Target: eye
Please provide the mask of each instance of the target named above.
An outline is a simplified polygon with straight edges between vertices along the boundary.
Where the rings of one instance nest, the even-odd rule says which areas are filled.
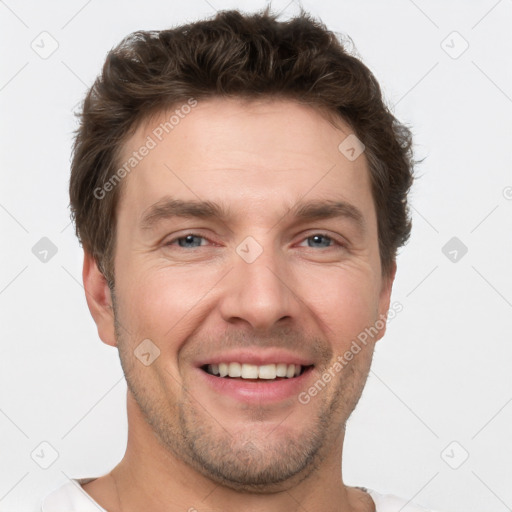
[[[328,249],[337,246],[340,248],[346,247],[344,243],[325,233],[319,233],[315,233],[305,238],[302,243],[307,242],[308,244],[308,248],[321,248]],[[165,246],[177,246],[181,248],[190,249],[196,248],[206,245],[201,242],[204,241],[208,241],[205,237],[192,233],[187,233],[186,235],[172,239],[165,243]]]
[[[345,245],[339,241],[328,235],[324,233],[316,233],[304,239],[304,241],[308,242],[308,247],[313,248],[329,248],[333,247],[333,243],[337,245],[337,246],[341,248],[345,247]],[[308,241],[313,241],[311,243]]]
[[[173,246],[177,241],[179,247],[184,248],[193,248],[201,246],[201,240],[207,240],[206,238],[199,235],[193,233],[189,233],[184,236],[178,237],[171,240],[164,244],[167,246]]]

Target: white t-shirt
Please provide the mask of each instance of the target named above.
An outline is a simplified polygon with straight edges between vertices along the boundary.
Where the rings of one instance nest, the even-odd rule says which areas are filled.
[[[94,480],[94,478],[83,478],[81,479],[73,479],[50,493],[42,500],[41,512],[107,512],[82,489],[81,485]],[[396,496],[388,494],[383,494],[367,488],[361,488],[369,494],[375,503],[376,508],[376,512],[436,512],[416,505]]]

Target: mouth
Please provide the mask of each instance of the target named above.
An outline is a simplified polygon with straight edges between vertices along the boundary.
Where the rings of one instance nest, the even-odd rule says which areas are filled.
[[[279,355],[262,357],[250,356],[238,354],[244,362],[240,362],[235,359],[236,355],[232,354],[233,359],[225,359],[221,356],[210,362],[204,360],[196,367],[197,384],[204,387],[204,391],[209,398],[209,404],[222,403],[224,408],[231,402],[235,404],[256,405],[260,406],[264,404],[269,406],[280,404],[280,411],[284,401],[290,406],[296,406],[299,393],[310,386],[315,377],[315,365],[308,361],[301,358],[285,356],[280,360]],[[289,359],[296,359],[293,363]]]
[[[202,370],[212,376],[224,379],[233,379],[247,381],[255,381],[270,382],[296,378],[313,368],[313,365],[307,365],[280,363],[274,363],[259,365],[235,362],[224,362],[217,364],[206,364],[200,367]]]

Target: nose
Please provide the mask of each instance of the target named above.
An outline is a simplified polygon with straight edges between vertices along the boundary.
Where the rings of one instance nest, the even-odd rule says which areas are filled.
[[[301,302],[297,294],[293,276],[289,265],[284,258],[267,247],[251,262],[252,258],[264,248],[253,243],[238,248],[238,252],[234,255],[232,271],[228,273],[224,284],[223,297],[220,304],[220,311],[223,319],[229,323],[249,323],[255,331],[268,331],[278,323],[297,319],[300,313]],[[245,257],[252,252],[252,257]],[[249,250],[244,254],[243,249]]]

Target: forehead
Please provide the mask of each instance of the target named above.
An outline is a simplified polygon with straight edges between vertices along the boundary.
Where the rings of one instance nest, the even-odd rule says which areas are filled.
[[[182,198],[220,200],[239,206],[247,211],[252,207],[253,213],[261,216],[271,211],[265,206],[271,203],[293,204],[300,198],[326,197],[330,199],[358,200],[363,208],[371,205],[370,185],[366,159],[363,154],[351,161],[338,147],[353,132],[347,123],[338,118],[335,125],[318,109],[287,100],[248,101],[239,99],[211,99],[198,102],[192,107],[186,102],[148,118],[125,143],[120,157],[123,162],[137,157],[137,163],[122,183],[124,188],[120,209],[128,207],[140,217],[149,206],[170,195]]]

